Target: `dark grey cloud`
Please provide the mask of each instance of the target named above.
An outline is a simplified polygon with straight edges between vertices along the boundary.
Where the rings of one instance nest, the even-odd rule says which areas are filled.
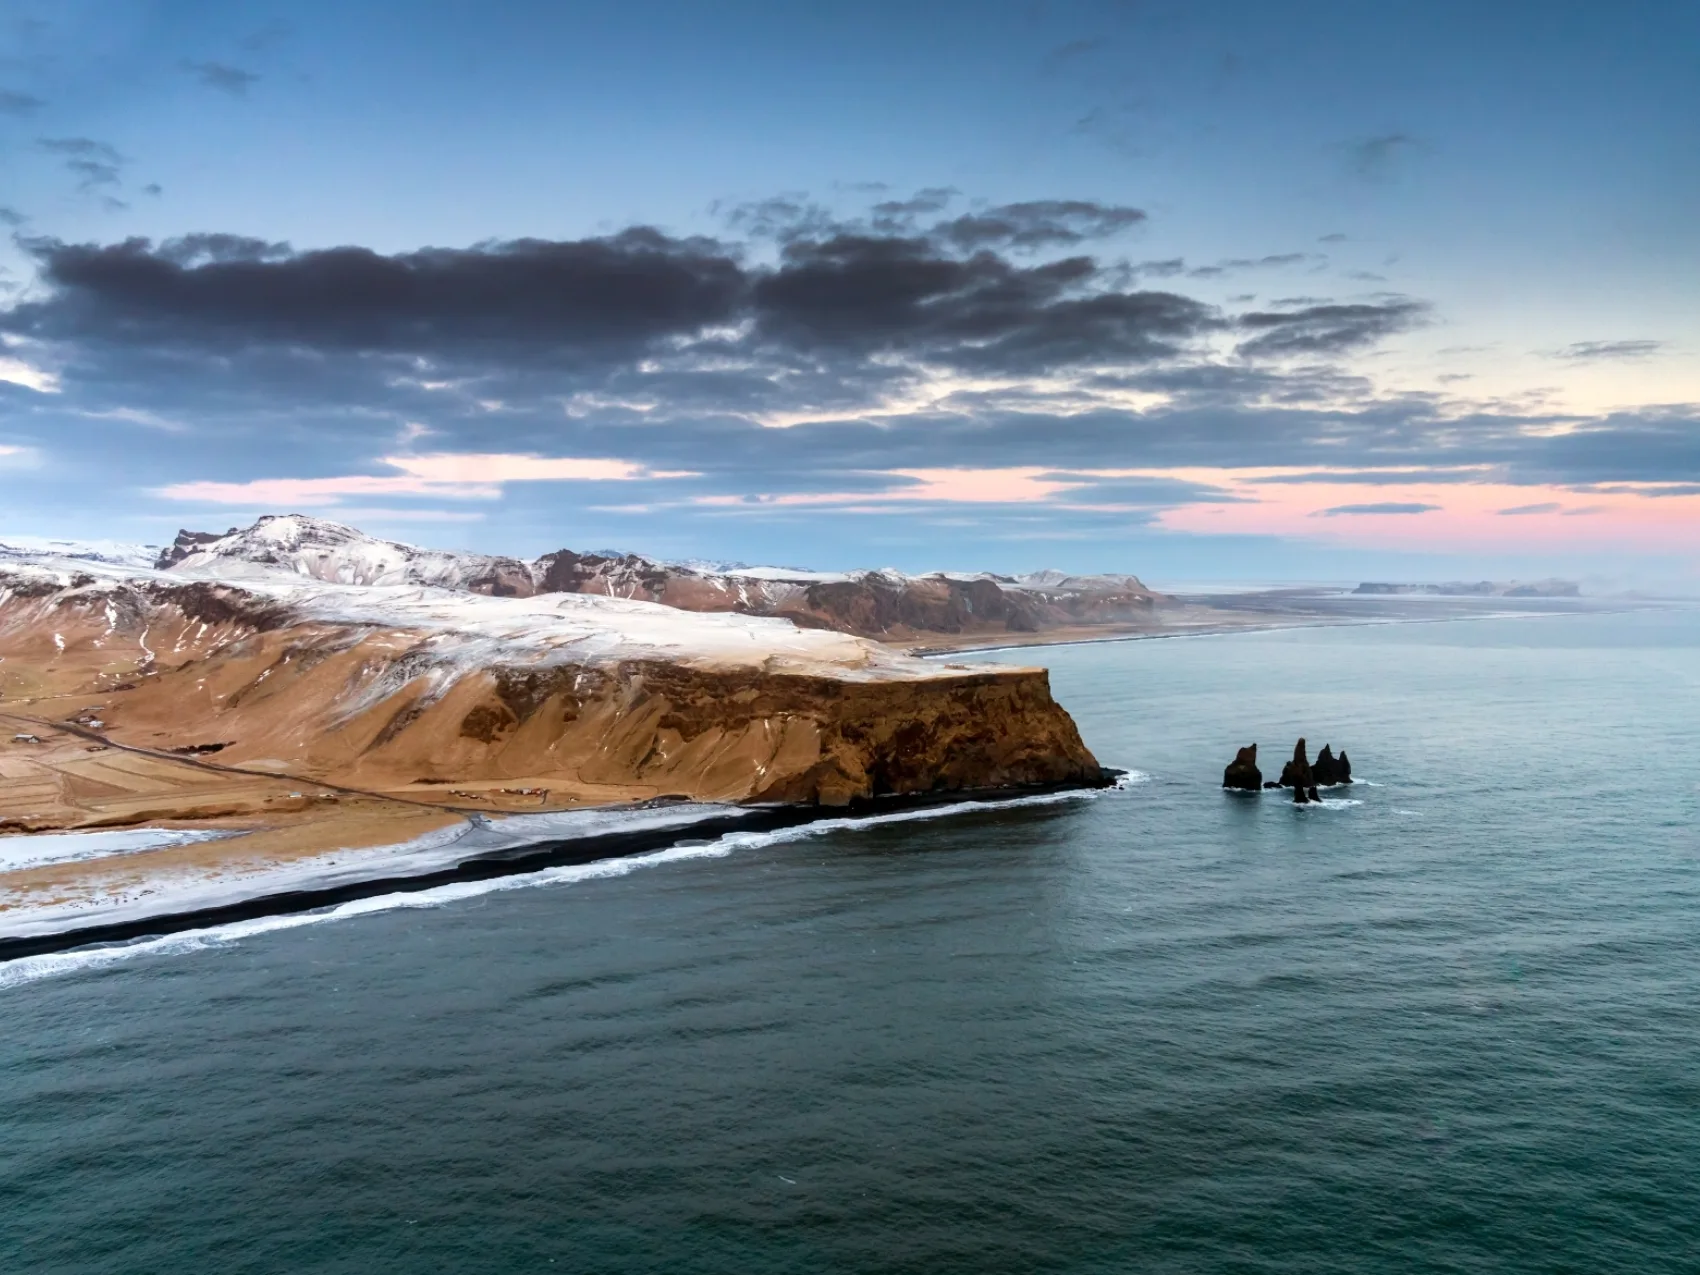
[[[1037,200],[979,207],[948,219],[941,216],[961,195],[952,187],[923,188],[907,198],[886,199],[873,204],[864,217],[846,217],[805,195],[783,195],[736,205],[725,211],[727,226],[737,234],[785,243],[844,235],[925,239],[944,252],[969,252],[981,249],[1030,252],[1073,247],[1124,232],[1145,223],[1147,215],[1142,209],[1087,200]]]
[[[1500,516],[1513,516],[1536,515],[1556,512],[1563,508],[1559,502],[1541,502],[1502,509],[1495,511]]]
[[[62,158],[66,169],[79,177],[79,189],[88,192],[103,186],[117,185],[120,180],[120,172],[125,160],[122,154],[109,144],[85,137],[39,138],[36,143],[41,150]]]
[[[832,232],[838,226],[838,220],[834,213],[824,205],[799,194],[775,196],[739,204],[725,210],[726,223],[733,232],[757,239],[771,239],[783,242],[798,238]]]
[[[1071,247],[1092,239],[1108,237],[1139,225],[1147,220],[1147,214],[1138,208],[1070,200],[1043,200],[1000,205],[941,223],[932,232],[964,250],[986,247],[1025,249]]]
[[[1244,357],[1337,354],[1370,345],[1386,337],[1418,325],[1427,317],[1427,304],[1408,298],[1394,298],[1378,302],[1312,305],[1295,310],[1253,312],[1239,316],[1237,323],[1241,328],[1261,333],[1239,344],[1238,351]]]
[[[1338,232],[1332,232],[1319,237],[1317,242],[1328,244],[1336,244],[1347,242],[1349,237],[1346,234]]]
[[[1134,273],[1156,277],[1173,277],[1184,273],[1186,269],[1184,258],[1176,258],[1144,261],[1131,268]]]
[[[894,233],[912,229],[916,218],[940,213],[962,193],[953,187],[932,187],[921,189],[907,199],[883,201],[874,205],[871,211],[877,224],[882,221],[891,224]]]
[[[1006,372],[1147,361],[1172,356],[1220,321],[1209,306],[1172,292],[1105,289],[1096,262],[1083,256],[1024,266],[992,251],[948,252],[930,239],[843,233],[787,242],[776,265],[747,267],[737,246],[638,228],[600,239],[560,242],[531,240],[386,255],[355,247],[306,251],[229,235],[195,235],[156,244],[138,238],[106,246],[30,241],[52,296],[9,312],[3,326],[41,339],[214,350],[269,344],[335,353],[376,353],[492,364],[543,357],[626,360],[670,342],[702,359],[834,360],[848,376],[882,375],[865,361],[885,353],[914,362]]]
[[[228,234],[88,245],[24,238],[39,267],[35,286],[0,313],[0,334],[33,339],[61,378],[57,396],[0,384],[8,425],[20,442],[47,447],[70,435],[89,448],[113,439],[142,485],[179,479],[375,472],[406,421],[430,426],[429,450],[493,450],[631,458],[704,476],[675,484],[674,495],[847,491],[853,475],[954,465],[1037,466],[1049,471],[1214,466],[1305,467],[1326,482],[1345,466],[1358,482],[1479,481],[1550,485],[1700,483],[1700,408],[1586,419],[1460,412],[1449,397],[1381,394],[1334,358],[1424,319],[1423,304],[1409,297],[1277,306],[1238,316],[1175,291],[1140,287],[1138,273],[1082,252],[1026,255],[993,246],[959,246],[932,231],[941,209],[912,211],[914,231],[880,235],[861,217],[789,239],[681,238],[643,227],[579,241],[524,240],[386,254],[358,247],[307,250]],[[1082,507],[1154,508],[1218,494],[1105,478],[1069,497]],[[1215,341],[1237,336],[1252,353],[1303,357],[1223,359]],[[186,425],[182,441],[136,425],[141,414]],[[1160,405],[1129,410],[1128,395],[1156,395]],[[940,370],[973,377],[961,386],[940,385]]]
[[[1041,67],[1044,72],[1052,74],[1062,71],[1072,63],[1099,51],[1107,46],[1108,41],[1102,37],[1089,37],[1072,40],[1059,45],[1047,52],[1042,60]]]
[[[1365,181],[1380,182],[1392,177],[1406,158],[1426,148],[1422,141],[1404,132],[1393,132],[1354,140],[1345,146],[1347,169],[1355,176]]]
[[[1199,278],[1214,278],[1250,269],[1276,268],[1324,260],[1314,254],[1295,252],[1294,253],[1272,254],[1257,258],[1233,258],[1223,260],[1213,265],[1196,267],[1187,271],[1189,276]]]
[[[243,50],[252,53],[261,53],[289,39],[294,33],[295,29],[288,21],[281,19],[272,19],[242,38],[238,43]]]
[[[15,116],[21,117],[33,114],[47,104],[43,100],[27,93],[0,88],[0,115]]]
[[[1318,511],[1315,516],[1328,517],[1346,515],[1416,515],[1439,510],[1440,506],[1431,504],[1410,502],[1377,502],[1373,503],[1341,505]]]
[[[1060,366],[1150,360],[1178,353],[1184,343],[1214,325],[1211,308],[1174,292],[1094,292],[1098,269],[1090,258],[1074,257],[1033,266],[1019,266],[989,251],[962,258],[943,255],[925,240],[840,234],[830,240],[788,244],[778,269],[754,281],[754,308],[761,335],[777,343],[803,348],[908,353],[930,362],[974,369],[1031,372]]]
[[[1666,342],[1657,340],[1633,339],[1627,340],[1578,342],[1550,352],[1548,357],[1573,361],[1618,360],[1645,358],[1662,352],[1668,347]]]
[[[505,351],[627,349],[731,319],[746,285],[741,267],[708,241],[674,240],[653,231],[636,228],[610,238],[561,243],[525,240],[461,250],[431,249],[388,256],[353,247],[295,253],[285,246],[228,235],[191,235],[156,246],[138,238],[103,247],[34,240],[43,278],[55,290],[52,299],[12,311],[4,325],[45,338],[207,349],[270,344],[340,352],[483,353],[498,360]]]
[[[245,97],[250,87],[259,81],[261,75],[233,65],[214,61],[199,61],[185,60],[180,65],[181,70],[194,78],[203,86],[233,97]]]
[[[22,226],[28,220],[24,214],[9,206],[0,206],[0,225],[16,228]]]

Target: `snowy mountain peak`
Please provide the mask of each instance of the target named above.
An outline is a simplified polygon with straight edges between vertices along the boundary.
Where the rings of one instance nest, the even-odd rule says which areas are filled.
[[[377,538],[339,523],[298,514],[264,516],[248,528],[233,529],[223,535],[182,531],[172,547],[162,554],[157,565],[179,575],[233,580],[302,577],[329,583],[356,585],[423,585],[502,596],[528,596],[535,591],[529,567],[513,558],[432,550]]]

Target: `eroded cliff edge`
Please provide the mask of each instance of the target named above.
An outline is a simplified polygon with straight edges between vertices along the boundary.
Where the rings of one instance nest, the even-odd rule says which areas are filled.
[[[741,615],[694,615],[640,602],[598,597],[480,598],[433,589],[181,581],[161,574],[94,570],[47,563],[0,572],[0,709],[16,722],[73,723],[81,732],[76,756],[51,761],[27,739],[5,745],[0,819],[16,830],[267,814],[295,795],[254,789],[251,776],[322,782],[363,793],[498,812],[564,808],[673,795],[704,800],[843,804],[864,796],[1098,782],[1102,772],[1040,670],[918,661],[864,639]],[[177,790],[158,773],[171,757],[199,766],[202,783]],[[253,790],[246,797],[205,792],[222,773]]]

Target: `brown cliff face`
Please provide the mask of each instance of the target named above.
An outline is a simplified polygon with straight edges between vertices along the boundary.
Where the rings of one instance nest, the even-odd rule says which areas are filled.
[[[302,618],[280,603],[223,585],[129,587],[89,597],[17,594],[0,608],[5,709],[54,721],[79,720],[116,744],[205,760],[235,769],[494,810],[538,809],[676,795],[708,800],[841,804],[878,795],[1100,781],[1101,771],[1039,669],[920,667],[900,676],[815,674],[762,664],[644,658],[591,662],[444,662],[433,635],[414,630]]]
[[[631,662],[604,669],[572,665],[484,669],[435,694],[412,634],[378,632],[351,644],[342,633],[293,628],[236,641],[207,660],[157,675],[102,710],[107,732],[117,742],[153,747],[217,745],[220,764],[262,767],[385,794],[443,784],[486,790],[497,808],[501,789],[548,789],[557,800],[596,802],[677,795],[709,800],[815,802],[832,805],[875,795],[1095,780],[1099,768],[1066,713],[1053,701],[1042,669],[949,675],[923,681],[857,682],[746,669],[716,670],[662,662]]]

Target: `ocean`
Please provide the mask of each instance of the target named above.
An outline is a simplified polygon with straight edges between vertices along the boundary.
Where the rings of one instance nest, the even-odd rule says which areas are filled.
[[[40,1273],[709,1272],[1694,1272],[1700,1256],[1700,612],[1649,612],[1304,630],[1062,647],[985,657],[1043,664],[1100,760],[1132,771],[1123,787],[1095,795],[729,839],[650,856],[143,945],[0,965],[0,1271]],[[1237,746],[1255,741],[1270,777],[1299,735],[1349,751],[1359,783],[1310,808],[1218,787]]]

